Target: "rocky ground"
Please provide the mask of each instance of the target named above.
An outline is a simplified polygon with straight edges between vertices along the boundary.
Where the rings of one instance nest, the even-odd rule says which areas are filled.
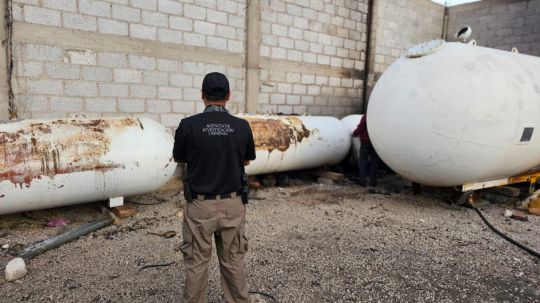
[[[445,200],[448,196],[432,190],[415,197],[407,187],[399,193],[386,191],[383,186],[371,191],[348,182],[337,185],[311,183],[283,188],[275,187],[258,190],[248,207],[248,226],[250,249],[246,262],[251,290],[271,293],[278,302],[540,302],[540,260],[527,254],[490,231],[473,210],[450,205]],[[15,282],[7,282],[0,277],[0,302],[179,302],[182,295],[184,274],[181,253],[177,250],[181,239],[181,221],[183,198],[172,194],[150,194],[129,199],[138,210],[138,215],[118,225],[110,226],[29,260],[27,277]],[[5,249],[0,249],[0,264],[2,268],[25,245],[60,233],[101,216],[95,205],[79,206],[0,217],[0,246],[10,245]],[[504,207],[492,204],[485,212],[486,217],[496,226],[522,243],[540,251],[540,217],[529,216],[528,223],[503,217]],[[223,302],[219,283],[217,261],[214,257],[210,271],[209,302]],[[44,227],[48,220],[59,217],[67,218],[72,222],[66,227]],[[142,268],[147,264],[176,263],[169,266]],[[160,235],[172,230],[176,234],[170,238]]]

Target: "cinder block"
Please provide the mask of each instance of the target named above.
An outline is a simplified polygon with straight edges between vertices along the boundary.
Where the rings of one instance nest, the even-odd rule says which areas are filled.
[[[141,99],[135,99],[129,98],[131,99],[119,99],[118,102],[118,107],[120,112],[131,113],[137,113],[144,112],[145,110],[145,100]]]
[[[201,90],[198,88],[184,88],[183,92],[183,100],[197,101],[201,101]]]
[[[33,112],[44,112],[49,111],[49,101],[48,97],[42,96],[29,95],[24,97],[24,103],[28,111]]]
[[[176,1],[164,0],[158,0],[158,10],[161,12],[168,14],[174,14],[178,15],[182,14],[183,10],[183,8],[182,3],[174,2]]]
[[[276,22],[282,25],[291,26],[292,26],[294,22],[294,18],[292,15],[280,13],[278,15],[277,13],[277,18]]]
[[[223,38],[231,39],[235,39],[236,37],[236,29],[233,27],[228,26],[226,25],[222,25],[218,24],[217,27],[217,33],[219,33],[219,36]],[[267,35],[263,35],[263,40],[264,38]]]
[[[187,45],[195,46],[199,46],[203,47],[206,46],[206,40],[204,35],[189,33],[184,33],[184,43]]]
[[[129,86],[124,84],[112,84],[100,83],[99,86],[99,95],[103,97],[126,97],[128,96]]]
[[[153,26],[150,26],[138,24],[130,24],[130,36],[134,38],[136,38],[148,40],[156,40],[157,38],[157,28]]]
[[[56,112],[82,112],[83,110],[83,102],[82,98],[55,97],[51,97],[50,101],[51,105],[51,111]]]
[[[131,0],[131,4],[133,7],[151,10],[157,10],[157,0]]]
[[[227,39],[216,37],[209,36],[211,37],[207,37],[207,47],[222,50],[228,50],[228,43]],[[242,45],[243,47],[243,42]]]
[[[288,35],[287,28],[288,27],[278,24],[272,24],[271,29],[272,27],[272,34],[275,35],[286,37]]]
[[[317,86],[312,85],[308,86],[308,94],[311,95],[319,95],[321,91],[321,88],[318,86]]]
[[[217,9],[223,11],[233,14],[236,14],[238,11],[237,5],[238,5],[236,1],[224,0],[219,0],[221,1],[217,1]]]
[[[129,65],[130,67],[135,69],[152,70],[156,68],[156,59],[152,57],[142,56],[132,55],[128,55],[128,59]]]
[[[75,0],[44,0],[42,1],[43,7],[52,9],[65,11],[74,12],[77,10],[77,1]]]
[[[47,63],[46,68],[47,73],[51,78],[58,79],[78,79],[80,75],[80,70],[78,65],[61,64],[55,63]]]
[[[315,54],[309,53],[303,53],[303,61],[307,63],[315,64],[317,61],[317,56]]]
[[[194,23],[194,32],[206,35],[212,35],[212,36],[216,34],[216,25],[213,23],[206,22],[204,21],[200,21],[196,20]]]
[[[169,71],[178,72],[182,71],[183,67],[183,63],[182,62],[177,60],[163,59],[157,59],[157,69],[161,71]]]
[[[160,27],[167,27],[168,25],[168,16],[164,14],[156,12],[147,11],[143,10],[142,13],[142,20],[144,24]]]
[[[172,101],[172,111],[175,113],[183,113],[190,114],[195,112],[195,103],[191,101],[190,102],[182,101]]]
[[[148,112],[155,113],[171,113],[171,102],[167,100],[147,100],[147,108]]]
[[[17,64],[17,76],[32,77],[37,77],[43,73],[43,62],[28,62],[18,61]]]
[[[272,47],[271,50],[271,54],[273,58],[280,59],[285,59],[286,57],[286,49],[281,48],[277,47]]]
[[[109,34],[113,34],[127,36],[129,33],[128,24],[129,23],[120,21],[101,18],[99,18],[98,21],[98,31],[102,33]]]
[[[111,13],[111,9],[110,4],[104,1],[88,0],[79,0],[79,9],[80,13],[88,15],[104,17],[110,17]]]
[[[244,51],[244,43],[243,41],[233,40],[229,40],[228,43],[228,50],[231,52],[240,53]]]
[[[162,114],[160,115],[161,119],[161,124],[162,124],[167,127],[171,127],[175,128],[179,126],[180,121],[187,115],[175,113],[177,114]]]
[[[287,48],[291,49],[294,48],[294,40],[289,38],[283,37],[279,37],[278,41],[278,45],[283,48]]]
[[[55,10],[41,8],[33,6],[25,5],[24,8],[24,20],[29,23],[33,23],[45,25],[56,26],[61,26],[61,13]]]
[[[302,51],[308,51],[309,49],[309,43],[306,41],[299,40],[295,40],[295,49]],[[300,39],[302,39],[301,37]]]
[[[95,52],[90,50],[69,50],[65,52],[64,61],[65,63],[81,65],[96,65],[96,60],[97,56]]]
[[[193,20],[181,17],[170,16],[169,19],[169,26],[173,29],[175,29],[183,31],[192,31],[193,29]]]
[[[85,102],[86,106],[86,110],[90,112],[115,112],[117,111],[116,100],[111,98],[88,98]]]
[[[93,82],[83,81],[67,81],[65,84],[65,94],[69,96],[97,96],[97,84]]]
[[[184,10],[185,12],[189,12],[189,17],[193,19],[201,20],[205,20],[206,18],[206,8],[189,4],[184,4]]]
[[[293,20],[294,26],[295,28],[304,29],[308,29],[309,25],[309,23],[308,19],[301,17],[294,17],[294,22]]]
[[[139,22],[141,18],[141,10],[139,9],[132,8],[119,5],[113,5],[112,8],[112,18],[115,19],[124,21],[135,22]]]
[[[179,44],[183,44],[183,36],[181,31],[165,29],[163,28],[158,28],[158,40],[162,42],[173,43]]]
[[[63,55],[63,51],[61,48],[57,47],[42,45],[30,44],[26,44],[24,50],[24,54],[27,59],[43,61],[58,61],[62,59]]]
[[[122,68],[127,67],[127,55],[125,54],[113,53],[98,53],[97,56],[97,62],[99,66],[111,67],[118,68]]]
[[[290,95],[290,94],[286,96],[286,103],[290,105],[297,105],[301,103],[301,99],[300,96],[296,95]]]
[[[287,4],[287,11],[286,9],[287,14],[294,16],[302,16],[302,7],[292,4]]]
[[[157,89],[155,86],[141,85],[133,85],[130,87],[131,91],[131,96],[137,98],[156,98],[157,94]]]
[[[27,89],[30,94],[57,95],[61,95],[63,92],[63,82],[60,80],[27,80]]]
[[[317,55],[317,63],[323,65],[329,65],[331,57],[330,56],[322,55],[318,54],[320,55]]]
[[[172,86],[181,87],[189,87],[189,88],[193,87],[193,76],[184,74],[171,74],[170,77],[169,81]]]
[[[182,90],[181,88],[167,87],[159,87],[158,92],[158,96],[160,99],[177,100],[181,99],[182,97]]]
[[[226,13],[219,11],[211,10],[207,10],[207,20],[213,22],[217,24],[227,24],[228,22],[228,16]]]
[[[302,74],[301,79],[301,83],[306,84],[314,84],[315,82],[315,76],[313,75],[306,74]]]
[[[168,85],[168,74],[162,72],[152,71],[144,71],[143,74],[143,83],[149,85]]]
[[[283,94],[271,94],[270,97],[270,103],[273,104],[284,104],[286,103],[285,99],[285,95]]]
[[[313,53],[322,54],[323,50],[323,45],[319,43],[317,43],[313,42],[309,44],[309,50]]]
[[[343,67],[343,59],[341,58],[335,57],[331,57],[330,64],[330,66],[334,67],[338,67],[339,68]]]
[[[114,72],[114,81],[118,83],[142,83],[142,72],[134,70],[126,69],[115,69]]]

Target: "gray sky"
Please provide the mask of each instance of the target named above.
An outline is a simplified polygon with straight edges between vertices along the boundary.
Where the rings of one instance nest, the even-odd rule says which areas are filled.
[[[444,5],[445,3],[446,2],[448,6],[458,5],[461,4],[465,3],[481,1],[479,0],[431,0],[434,2],[439,3]]]

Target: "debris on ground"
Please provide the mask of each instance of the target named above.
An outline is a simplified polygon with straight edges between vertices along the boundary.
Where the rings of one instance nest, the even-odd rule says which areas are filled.
[[[514,210],[513,209],[511,218],[514,219],[521,221],[528,221],[528,218],[526,213],[522,211],[518,210]]]
[[[39,242],[31,245],[25,248],[18,256],[28,260],[49,250],[59,247],[64,244],[90,233],[112,224],[113,219],[107,216],[95,221],[86,224],[68,231],[65,233]]]
[[[22,258],[18,257],[10,261],[7,265],[5,271],[5,277],[6,281],[14,281],[22,278],[27,274],[27,270],[25,262]]]
[[[334,181],[332,179],[320,177],[317,179],[317,183],[322,184],[329,185],[333,185],[334,183]]]
[[[57,218],[51,220],[47,223],[47,227],[60,227],[65,226],[71,223],[70,220],[69,220],[65,218]]]
[[[158,232],[148,231],[148,234],[157,235],[168,239],[173,237],[176,236],[177,233],[175,231],[169,230],[170,231],[166,231]]]
[[[132,217],[137,215],[137,209],[134,207],[130,205],[124,205],[116,207],[115,207],[111,210],[115,213],[114,214],[120,218],[127,218]]]

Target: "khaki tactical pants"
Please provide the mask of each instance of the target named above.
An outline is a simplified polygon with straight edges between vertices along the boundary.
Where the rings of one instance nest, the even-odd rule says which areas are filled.
[[[248,243],[245,234],[245,206],[239,197],[229,199],[215,200],[195,200],[187,204],[183,220],[183,240],[181,247],[184,257],[186,276],[184,292],[184,302],[189,303],[205,303],[208,285],[208,265],[211,258],[212,246],[212,236],[214,236],[220,265],[221,282],[226,302],[233,303],[249,303],[249,297],[244,264],[244,257],[248,249]]]

